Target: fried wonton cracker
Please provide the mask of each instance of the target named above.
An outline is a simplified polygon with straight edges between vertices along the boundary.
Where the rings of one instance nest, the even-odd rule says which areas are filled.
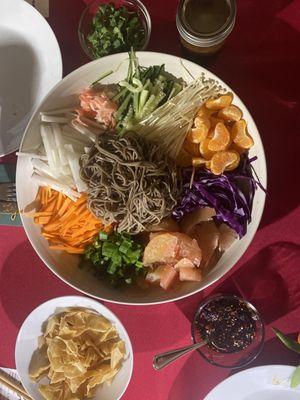
[[[29,371],[31,379],[37,380],[45,373],[49,379],[49,384],[40,385],[39,389],[43,397],[47,400],[80,400],[93,397],[98,387],[105,383],[110,384],[113,379],[120,369],[126,353],[125,344],[120,338],[116,329],[108,319],[93,310],[86,309],[79,307],[65,309],[50,317],[43,325],[43,334],[38,340],[38,348],[33,355],[30,365]]]

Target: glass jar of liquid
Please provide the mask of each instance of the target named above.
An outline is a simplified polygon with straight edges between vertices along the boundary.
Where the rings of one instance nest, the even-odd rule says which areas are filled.
[[[190,52],[199,55],[210,55],[215,53],[219,50],[234,27],[236,15],[236,0],[180,0],[177,12],[176,21],[177,28],[179,32],[182,45]]]

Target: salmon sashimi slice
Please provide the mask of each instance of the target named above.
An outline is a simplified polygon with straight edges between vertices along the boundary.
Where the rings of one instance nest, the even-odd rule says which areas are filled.
[[[219,246],[219,251],[223,252],[227,250],[233,243],[238,237],[237,233],[227,225],[226,224],[222,224],[219,226],[219,230],[220,234],[218,248]]]
[[[164,218],[159,224],[153,225],[148,225],[147,227],[147,231],[150,232],[163,232],[161,231],[168,232],[177,232],[179,231],[179,227],[177,223],[171,218]]]
[[[111,126],[114,127],[115,125],[114,113],[117,112],[118,104],[110,99],[106,94],[105,90],[96,91],[91,88],[88,88],[81,93],[79,97],[82,109],[86,112],[88,117],[92,117],[96,120],[102,123],[107,127]]]
[[[169,265],[165,265],[162,270],[161,275],[160,285],[163,289],[167,290],[172,287],[174,286],[174,285],[178,280],[178,273],[174,268],[173,266]]]
[[[198,268],[181,267],[180,269],[179,267],[179,280],[182,281],[196,281],[198,282],[202,280],[202,277],[201,270]]]
[[[159,284],[163,289],[167,290],[173,286],[178,280],[178,271],[176,271],[174,267],[171,265],[165,264],[167,265],[162,265],[153,270],[152,270],[148,273],[146,277],[146,281],[152,284]]]
[[[203,256],[202,265],[205,267],[213,255],[218,246],[219,242],[220,232],[216,226],[214,221],[209,221],[201,223],[194,228],[192,235],[196,239],[198,244],[202,251],[202,258]]]
[[[183,232],[187,233],[185,234],[190,234],[195,226],[200,223],[212,220],[212,219],[216,214],[215,210],[212,208],[208,207],[205,207],[197,209],[196,210],[184,217],[180,223],[180,226]]]
[[[195,268],[195,266],[194,264],[190,259],[186,258],[182,258],[181,260],[176,263],[174,267],[176,270],[182,268]]]
[[[178,260],[185,258],[190,259],[194,265],[199,266],[201,262],[202,256],[201,248],[199,246],[196,240],[185,234],[176,232],[171,234],[175,236],[178,238],[179,242],[179,249]]]

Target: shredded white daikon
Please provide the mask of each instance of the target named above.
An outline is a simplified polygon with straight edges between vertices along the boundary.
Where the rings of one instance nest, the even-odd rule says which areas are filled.
[[[47,161],[48,160],[47,156],[40,154],[31,153],[23,152],[18,152],[15,154],[19,157],[25,157],[33,159],[38,159]]]
[[[75,107],[75,106],[73,107],[64,108],[52,110],[40,113],[40,117],[47,115],[49,116],[50,115],[59,116],[57,115],[67,114],[74,111]]]
[[[82,125],[81,125],[75,121],[73,121],[70,123],[73,128],[75,128],[76,131],[86,136],[91,140],[94,142],[96,141],[96,134],[91,131],[91,128],[88,129],[88,128]]]
[[[60,125],[57,123],[53,123],[52,126],[55,142],[57,149],[61,165],[64,166],[68,165],[68,161],[65,152],[64,145],[66,144],[63,138]]]
[[[70,144],[66,144],[65,146],[68,161],[70,167],[74,182],[77,188],[78,192],[83,192],[87,191],[87,187],[86,183],[84,183],[80,177],[80,170],[79,159],[82,153],[76,154],[72,145]]]
[[[40,186],[48,186],[57,191],[61,192],[67,196],[74,201],[76,201],[80,196],[80,194],[76,191],[71,188],[67,185],[61,182],[50,177],[45,176],[41,176],[35,173],[32,175],[32,179],[37,182]]]
[[[57,116],[42,114],[41,116],[41,120],[42,122],[55,123],[53,122],[60,123],[68,123],[70,120],[70,118],[65,117],[61,116]]]
[[[103,132],[101,124],[95,123],[91,124],[89,120],[83,121],[84,125],[82,125],[75,120],[77,115],[73,108],[65,108],[63,109],[40,113],[40,117],[41,123],[40,128],[40,132],[42,140],[42,145],[35,149],[31,149],[27,152],[18,152],[19,157],[27,157],[31,159],[33,170],[32,178],[40,185],[45,186],[49,186],[54,189],[63,193],[75,201],[79,197],[81,192],[85,192],[87,189],[86,185],[80,178],[80,170],[79,159],[81,155],[89,151],[98,134]]]

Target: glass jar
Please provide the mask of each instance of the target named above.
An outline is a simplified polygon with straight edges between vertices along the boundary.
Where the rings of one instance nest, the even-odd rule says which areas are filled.
[[[217,52],[222,46],[234,27],[236,16],[236,0],[180,0],[177,12],[176,21],[177,28],[180,35],[181,43],[188,52],[198,55],[211,55]]]

